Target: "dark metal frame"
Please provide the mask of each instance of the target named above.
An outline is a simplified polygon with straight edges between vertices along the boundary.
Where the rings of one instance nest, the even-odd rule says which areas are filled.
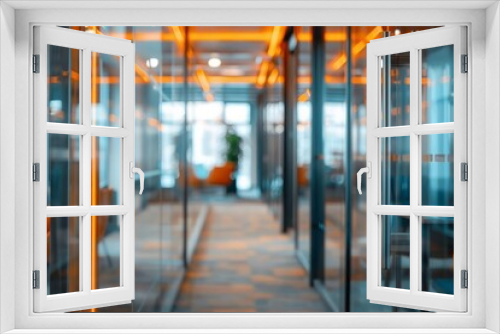
[[[289,27],[286,33],[283,45],[284,55],[284,106],[285,110],[284,115],[284,123],[283,178],[283,200],[281,225],[283,234],[291,228],[295,227],[297,222],[297,171],[297,154],[296,150],[297,134],[297,77],[298,65],[296,49],[295,27]]]
[[[345,207],[344,213],[345,215],[345,239],[344,262],[345,267],[344,272],[344,282],[345,286],[344,301],[344,312],[350,312],[351,274],[351,260],[352,238],[352,181],[352,123],[352,116],[351,112],[352,106],[352,50],[351,46],[352,38],[352,34],[351,27],[347,27],[346,50],[346,88],[345,92],[346,108],[345,128],[346,132],[344,165]]]
[[[184,78],[183,87],[184,113],[184,120],[182,136],[183,146],[181,159],[183,166],[183,196],[183,252],[182,254],[184,267],[187,268],[188,264],[187,248],[188,246],[188,184],[188,163],[187,159],[188,143],[188,111],[189,89],[188,77],[189,65],[188,63],[189,59],[188,53],[189,37],[189,27],[185,27],[185,32],[183,56],[184,61],[183,66],[183,74]]]
[[[324,168],[323,145],[323,111],[325,96],[325,80],[324,76],[325,72],[325,27],[312,27],[312,49],[311,68],[312,78],[311,95],[312,109],[311,126],[312,137],[310,187],[312,195],[310,199],[311,231],[310,264],[310,275],[309,282],[312,287],[315,280],[322,282],[324,281],[325,235],[325,209]]]

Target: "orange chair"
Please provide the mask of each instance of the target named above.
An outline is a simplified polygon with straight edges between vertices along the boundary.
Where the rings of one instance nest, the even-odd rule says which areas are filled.
[[[203,180],[199,179],[194,172],[194,171],[190,165],[188,165],[187,170],[187,181],[188,187],[194,188],[198,188],[203,186]],[[183,187],[184,171],[183,165],[179,165],[179,176],[178,180],[181,182],[180,186]]]
[[[215,166],[211,171],[205,182],[206,186],[224,186],[226,187],[230,185],[232,181],[232,177],[235,169],[235,164],[227,161],[224,165],[220,166]]]
[[[307,166],[298,166],[297,169],[297,183],[299,187],[299,188],[307,186],[309,182],[308,177],[308,170]]]

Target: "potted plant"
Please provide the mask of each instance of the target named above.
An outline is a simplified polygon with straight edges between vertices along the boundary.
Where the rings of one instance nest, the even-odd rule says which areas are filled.
[[[234,166],[234,171],[231,183],[227,188],[227,194],[235,194],[237,190],[235,173],[236,173],[238,168],[239,160],[243,153],[241,146],[243,140],[236,132],[233,127],[229,126],[226,132],[225,138],[226,144],[226,150],[224,154],[227,163],[232,163]]]

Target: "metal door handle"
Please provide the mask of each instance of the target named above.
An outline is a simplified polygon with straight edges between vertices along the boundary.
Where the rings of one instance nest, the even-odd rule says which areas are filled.
[[[129,164],[129,175],[131,179],[134,179],[134,175],[135,173],[139,174],[140,182],[140,189],[139,194],[142,195],[144,188],[144,173],[140,168],[136,167],[134,167],[134,163],[131,161]]]
[[[367,174],[367,178],[371,178],[371,162],[367,162],[367,167],[361,168],[357,173],[357,187],[359,194],[362,194],[361,185],[362,181],[361,179],[363,174],[365,173]]]

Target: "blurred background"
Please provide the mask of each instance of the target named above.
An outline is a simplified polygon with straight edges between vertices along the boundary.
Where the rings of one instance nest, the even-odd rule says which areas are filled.
[[[366,196],[357,195],[355,173],[366,164],[366,45],[370,40],[432,28],[428,27],[178,27],[145,27],[95,26],[67,28],[132,40],[136,49],[135,164],[145,172],[144,194],[136,196],[135,262],[136,296],[132,304],[89,310],[95,312],[387,312],[411,310],[371,304],[366,298]],[[47,225],[48,251],[48,292],[52,294],[78,290],[78,242],[78,224],[70,218],[49,218]],[[49,48],[49,122],[78,123],[79,55],[73,50],[55,46]],[[78,205],[79,136],[48,135],[48,205]],[[116,56],[92,53],[92,109],[94,125],[116,126],[120,116],[120,61]],[[92,217],[93,288],[119,286],[120,230],[117,217]],[[427,233],[425,282],[427,291],[452,293],[453,222],[444,220],[428,226],[422,233]],[[120,139],[94,138],[92,142],[92,204],[113,204],[119,202]],[[392,246],[392,235],[408,233],[408,220],[403,217],[388,217],[384,254],[387,286],[404,288],[409,282],[409,251]],[[409,105],[409,64],[403,56],[394,58],[383,80],[389,92],[388,123],[407,118]],[[453,205],[453,183],[448,181],[452,159],[427,159],[422,184],[431,205]],[[438,71],[449,50],[440,50],[441,54],[429,54],[425,76],[442,84],[428,85],[424,94],[429,101],[453,111],[449,74]],[[404,143],[393,143],[399,156],[389,155],[388,178],[401,187],[385,189],[388,195],[398,196],[404,203],[404,186],[409,181],[409,153]],[[441,138],[427,142],[425,156],[435,157],[451,151],[453,138]],[[428,111],[428,115],[446,116]]]

